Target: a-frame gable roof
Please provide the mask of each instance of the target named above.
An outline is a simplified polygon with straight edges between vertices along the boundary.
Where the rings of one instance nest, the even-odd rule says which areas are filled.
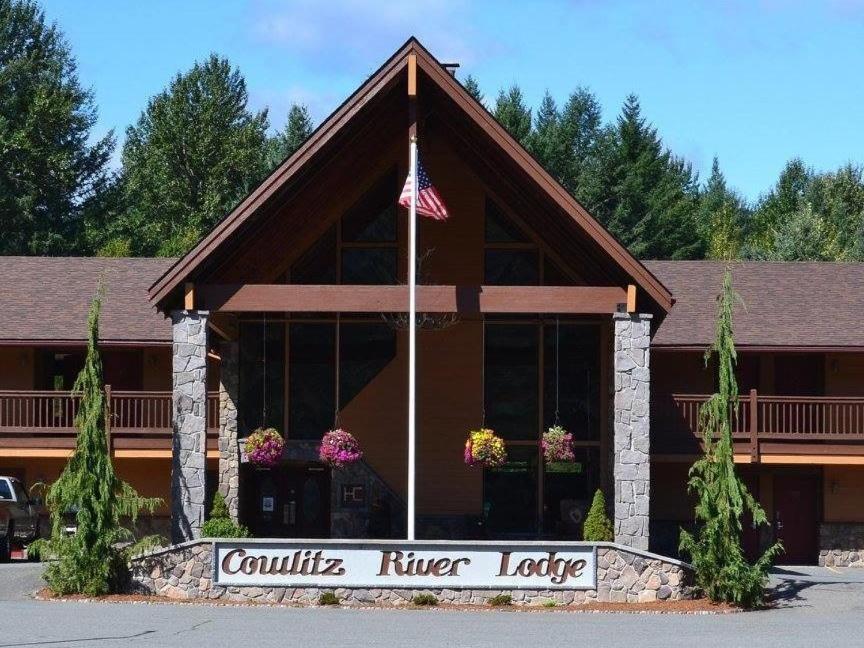
[[[149,293],[151,301],[160,304],[198,271],[210,256],[215,253],[287,183],[318,155],[326,145],[334,139],[370,101],[389,88],[407,68],[408,54],[415,53],[418,68],[457,105],[462,112],[500,147],[531,181],[580,227],[636,285],[640,287],[662,311],[668,311],[673,303],[672,295],[665,286],[575,200],[506,130],[413,36],[316,129],[307,141],[241,202],[188,253],[180,259],[151,286]]]

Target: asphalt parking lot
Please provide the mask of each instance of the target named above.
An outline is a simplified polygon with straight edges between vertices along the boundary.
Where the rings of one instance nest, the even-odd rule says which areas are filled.
[[[785,568],[776,570],[771,582],[777,605],[766,611],[720,615],[670,615],[575,613],[561,611],[515,612],[510,611],[376,610],[317,608],[263,608],[194,605],[43,602],[31,599],[31,594],[40,584],[38,564],[0,564],[0,648],[31,646],[143,646],[201,646],[216,648],[254,645],[258,648],[293,646],[338,648],[364,646],[399,647],[451,646],[484,648],[528,645],[538,648],[572,645],[646,647],[675,645],[708,647],[778,647],[811,646],[829,643],[833,647],[864,645],[864,569]]]

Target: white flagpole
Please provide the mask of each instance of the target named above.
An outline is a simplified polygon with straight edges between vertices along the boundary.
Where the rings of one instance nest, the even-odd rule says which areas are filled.
[[[409,265],[408,269],[409,285],[409,362],[408,391],[408,484],[407,507],[407,539],[411,541],[415,540],[416,446],[416,257],[416,215],[418,184],[417,169],[417,146],[416,137],[412,137],[410,144],[410,176],[412,180],[411,191],[409,223]]]

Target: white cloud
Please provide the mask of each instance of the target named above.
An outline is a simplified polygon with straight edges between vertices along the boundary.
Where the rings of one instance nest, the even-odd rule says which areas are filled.
[[[490,53],[491,40],[483,37],[471,26],[478,22],[472,19],[472,4],[466,0],[426,0],[422,2],[377,2],[370,0],[333,0],[326,2],[311,0],[253,0],[253,35],[260,41],[283,48],[314,69],[350,68],[367,70],[370,65],[379,63],[411,35],[415,35],[441,59],[470,63]]]

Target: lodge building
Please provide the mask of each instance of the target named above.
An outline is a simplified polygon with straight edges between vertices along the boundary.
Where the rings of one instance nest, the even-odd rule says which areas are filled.
[[[412,38],[317,129],[312,137],[181,259],[0,258],[0,471],[32,482],[55,480],[74,446],[76,398],[69,390],[83,361],[87,306],[101,280],[107,288],[100,330],[109,406],[109,444],[119,473],[143,494],[162,496],[167,506],[147,524],[179,541],[197,537],[214,491],[224,494],[231,513],[257,536],[295,538],[404,538],[407,488],[407,219],[396,198],[407,174],[408,93],[416,92],[416,129],[425,167],[450,209],[448,221],[418,220],[418,279],[416,511],[418,539],[532,538],[581,539],[581,522],[596,488],[605,490],[619,543],[674,556],[679,528],[692,523],[693,502],[686,490],[687,470],[701,450],[696,411],[714,388],[714,373],[702,357],[711,340],[724,265],[709,261],[641,261],[634,258],[532,158],[422,45]],[[864,564],[864,334],[860,326],[864,264],[739,262],[732,266],[734,285],[743,298],[735,313],[740,398],[734,417],[735,459],[772,523],[744,537],[749,552],[781,538],[786,563]],[[496,470],[466,467],[462,455],[466,433],[481,427],[493,428],[507,442],[508,464]],[[317,461],[317,441],[334,426],[349,429],[362,444],[365,459],[343,470],[327,470]],[[282,466],[261,471],[243,460],[242,439],[261,425],[276,427],[287,439]],[[539,436],[557,421],[575,436],[577,460],[572,466],[545,466],[540,456]]]

